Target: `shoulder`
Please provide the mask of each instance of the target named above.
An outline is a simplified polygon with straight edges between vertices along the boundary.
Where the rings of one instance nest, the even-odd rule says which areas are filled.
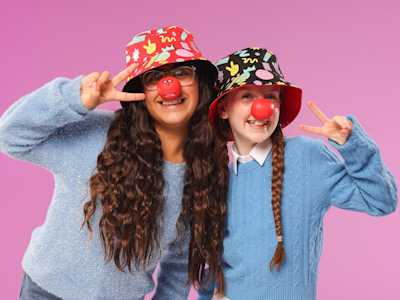
[[[102,110],[98,109],[93,111],[88,112],[86,116],[77,122],[71,123],[64,127],[60,129],[64,134],[71,134],[73,135],[78,132],[80,136],[84,133],[89,134],[101,134],[107,131],[115,118],[116,113],[108,110]]]
[[[285,149],[288,151],[317,151],[321,151],[325,146],[324,142],[321,139],[313,138],[307,136],[299,135],[300,136],[289,137],[285,137]]]
[[[331,168],[334,164],[335,166],[341,162],[341,157],[336,153],[320,138],[313,138],[305,136],[299,135],[301,136],[291,137],[284,140],[286,141],[285,148],[285,158],[304,161],[308,165],[322,172],[326,168]]]
[[[317,164],[321,161],[337,161],[338,159],[337,155],[335,154],[321,138],[314,138],[306,136],[300,135],[298,136],[285,138],[285,157],[292,158],[301,158],[303,159],[308,157],[312,160],[313,164]]]
[[[57,145],[55,145],[56,149],[63,161],[62,164],[66,166],[72,166],[69,168],[64,168],[60,174],[71,176],[71,174],[77,175],[78,173],[81,178],[86,178],[90,176],[92,171],[96,166],[98,154],[102,151],[107,140],[107,135],[111,124],[115,118],[115,113],[111,111],[101,110],[98,109],[93,111],[88,112],[86,116],[77,122],[71,123],[64,127],[59,129],[55,134],[57,135]]]
[[[116,113],[111,111],[98,109],[93,111],[88,112],[86,116],[80,120],[69,124],[61,128],[55,133],[58,137],[57,139],[59,144],[58,146],[65,154],[73,159],[73,156],[79,156],[87,154],[89,156],[97,156],[104,146],[110,126],[115,119]]]

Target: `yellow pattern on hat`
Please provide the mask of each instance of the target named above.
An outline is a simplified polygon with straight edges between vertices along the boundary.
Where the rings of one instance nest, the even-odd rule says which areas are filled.
[[[231,76],[235,76],[238,73],[239,69],[239,65],[233,63],[233,61],[231,61],[230,64],[230,66],[227,66],[226,69],[227,70],[229,71]]]
[[[143,46],[146,50],[147,54],[152,54],[156,49],[156,44],[151,42],[152,41],[148,40],[148,44]]]

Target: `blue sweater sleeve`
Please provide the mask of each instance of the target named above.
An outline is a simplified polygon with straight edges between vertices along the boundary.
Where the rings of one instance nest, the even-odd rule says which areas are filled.
[[[172,251],[161,260],[157,281],[157,287],[154,295],[152,299],[157,300],[171,299],[178,300],[186,300],[190,290],[190,285],[188,279],[188,251],[187,247],[182,247],[182,251],[177,243],[174,244]]]
[[[353,122],[353,127],[352,132],[345,144],[340,145],[332,140],[328,140],[329,144],[338,150],[343,159],[343,162],[321,142],[320,147],[319,155],[315,155],[312,159],[320,160],[324,180],[328,188],[327,194],[329,198],[326,206],[332,205],[337,207],[354,211],[364,212],[373,216],[380,216],[389,214],[395,210],[397,203],[397,189],[395,179],[383,163],[378,146],[369,138],[357,119],[354,116],[350,115],[346,117]]]
[[[59,157],[62,148],[57,146],[57,130],[67,125],[78,121],[84,118],[89,111],[82,103],[80,97],[80,87],[81,75],[72,80],[65,78],[56,78],[35,91],[22,97],[6,110],[0,119],[0,151],[14,158],[31,162],[55,172],[57,171],[57,165],[53,163],[54,157],[63,158]]]

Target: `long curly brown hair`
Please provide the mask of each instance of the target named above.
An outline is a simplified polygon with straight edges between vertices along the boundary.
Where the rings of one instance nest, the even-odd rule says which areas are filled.
[[[122,272],[127,268],[131,273],[132,266],[143,267],[148,263],[153,252],[158,249],[160,241],[160,216],[163,210],[164,202],[163,154],[159,137],[155,129],[153,120],[143,102],[130,102],[115,113],[115,118],[109,128],[105,145],[98,157],[95,173],[90,179],[90,198],[84,205],[84,224],[92,232],[90,221],[98,204],[102,209],[102,215],[99,222],[99,229],[107,261],[113,261]],[[226,218],[226,202],[228,174],[227,159],[223,156],[225,144],[215,139],[212,129],[208,122],[207,113],[209,102],[214,95],[213,82],[199,63],[196,67],[199,86],[199,103],[189,123],[188,134],[184,147],[184,156],[186,167],[181,212],[177,222],[178,240],[182,240],[185,232],[190,232],[188,272],[190,281],[196,288],[209,278],[204,270],[207,263],[212,276],[217,279],[219,291],[223,291],[224,281],[221,263],[223,248],[223,237]],[[124,92],[138,92],[144,90],[140,80],[132,80],[123,87]]]
[[[270,270],[275,268],[279,270],[283,263],[286,255],[283,243],[283,229],[281,215],[281,197],[283,185],[284,169],[284,163],[285,141],[281,126],[279,122],[271,137],[272,145],[272,178],[271,189],[272,197],[271,201],[273,214],[275,225],[275,231],[278,242],[273,256],[270,262]],[[217,143],[226,142],[232,139],[232,134],[229,123],[227,120],[217,117],[215,122],[216,132],[216,139],[220,141]],[[284,90],[280,88],[280,99],[284,99]],[[220,101],[220,103],[227,100],[223,97]]]

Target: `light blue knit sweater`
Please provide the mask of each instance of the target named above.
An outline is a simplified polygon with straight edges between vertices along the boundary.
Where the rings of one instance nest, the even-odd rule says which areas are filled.
[[[286,261],[279,272],[269,272],[269,264],[277,244],[271,204],[271,151],[262,167],[255,161],[239,164],[237,177],[231,170],[230,178],[227,235],[224,241],[224,253],[226,285],[226,297],[231,300],[313,300],[316,296],[317,269],[321,253],[323,236],[323,216],[332,205],[344,209],[363,212],[373,216],[381,216],[393,212],[397,204],[397,188],[394,178],[382,162],[378,147],[367,135],[354,116],[347,116],[353,123],[352,133],[345,145],[340,145],[329,139],[329,143],[338,150],[344,160],[340,160],[320,139],[314,139],[301,136],[286,139],[285,154],[285,168],[281,212],[283,227],[284,244],[287,256]],[[200,292],[200,299],[211,299],[211,289]]]
[[[114,112],[98,110],[89,111],[82,105],[79,92],[81,76],[74,79],[58,78],[22,98],[11,106],[0,119],[0,151],[12,157],[34,163],[47,169],[54,174],[55,189],[44,223],[33,231],[30,243],[22,262],[24,271],[42,288],[63,299],[85,300],[100,299],[136,300],[140,299],[154,288],[152,274],[159,261],[161,268],[158,277],[158,285],[153,299],[187,299],[188,291],[187,278],[188,241],[186,240],[182,255],[178,246],[173,243],[176,236],[175,224],[181,208],[181,200],[184,182],[185,164],[164,163],[165,190],[165,203],[160,251],[155,254],[149,266],[143,271],[137,271],[132,274],[119,272],[113,262],[105,264],[103,251],[98,232],[98,223],[102,208],[98,208],[92,221],[94,232],[93,239],[89,241],[87,229],[80,229],[83,219],[83,205],[88,195],[88,181],[96,166],[96,160],[105,143],[107,131],[114,116]]]

